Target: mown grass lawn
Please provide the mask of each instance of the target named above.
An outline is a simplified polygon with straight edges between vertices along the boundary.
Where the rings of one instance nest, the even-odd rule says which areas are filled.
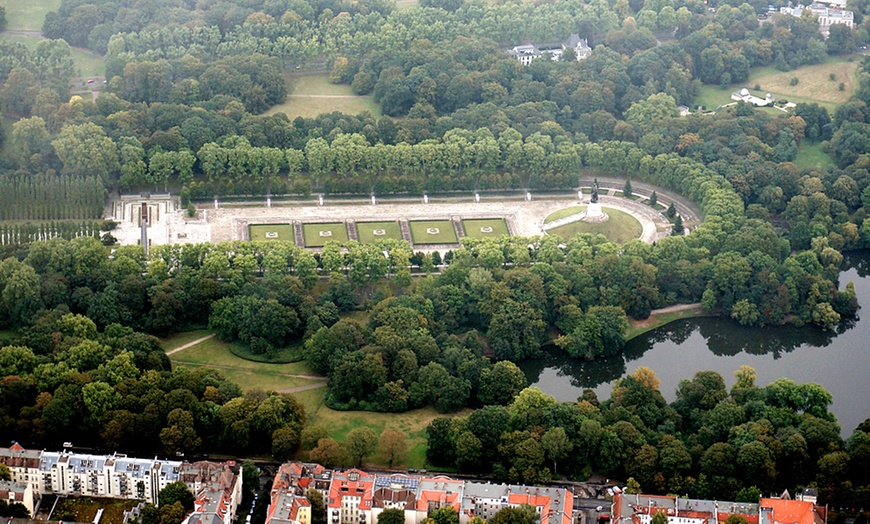
[[[450,244],[458,242],[457,237],[452,222],[448,220],[431,220],[429,221],[410,221],[409,226],[414,244]]]
[[[401,230],[398,222],[393,221],[387,222],[355,222],[359,242],[365,244],[372,244],[379,240],[393,239],[398,240],[402,240]],[[375,232],[382,233],[376,236]]]
[[[492,219],[470,219],[462,220],[463,226],[466,236],[477,239],[492,238],[497,238],[510,235],[509,231],[505,220],[500,218],[494,218]]]
[[[678,311],[656,314],[651,315],[649,318],[641,320],[630,320],[629,327],[625,334],[625,339],[630,340],[642,334],[677,320],[688,318],[693,318],[705,316],[712,316],[712,314],[704,309],[700,304],[691,308]]]
[[[820,64],[805,66],[789,71],[783,72],[771,67],[753,69],[748,80],[738,84],[733,84],[725,89],[710,85],[701,85],[693,103],[693,108],[699,105],[706,106],[707,110],[715,110],[718,106],[733,103],[730,97],[732,92],[745,87],[754,95],[763,98],[769,91],[778,101],[783,99],[796,103],[816,103],[832,112],[842,103],[848,100],[858,86],[856,75],[858,60],[848,61],[848,57],[829,57],[826,61]],[[785,114],[773,108],[762,108],[774,116]],[[799,79],[796,85],[790,85],[793,77]],[[842,81],[845,90],[839,91],[839,85]],[[829,80],[832,73],[836,79]],[[761,89],[754,89],[757,84]]]
[[[294,227],[290,224],[255,224],[249,226],[249,232],[250,240],[270,240],[268,241],[278,240],[291,242],[295,241]],[[277,237],[267,236],[267,233],[277,233]]]
[[[305,247],[322,247],[329,241],[336,241],[342,243],[347,242],[348,238],[346,223],[340,223],[315,223],[303,224],[303,232]]]
[[[305,406],[309,424],[320,424],[328,430],[329,436],[340,442],[344,440],[350,430],[365,426],[370,428],[379,434],[386,428],[394,429],[407,435],[408,457],[403,466],[417,469],[425,467],[426,437],[426,428],[433,419],[443,416],[467,415],[471,411],[467,409],[455,415],[447,415],[441,414],[431,407],[414,410],[403,413],[380,413],[360,411],[335,411],[326,406],[324,400],[325,389],[318,389],[301,392],[293,396]],[[381,464],[376,456],[368,458],[365,462]]]
[[[160,343],[162,348],[167,351],[170,351],[185,344],[189,343],[209,335],[213,332],[206,329],[176,333],[160,339]]]
[[[259,389],[276,391],[313,383],[313,379],[294,377],[287,375],[313,375],[304,362],[280,364],[256,362],[238,357],[231,350],[231,345],[214,337],[169,356],[174,366],[193,368],[205,367],[219,370],[225,377],[238,384],[243,390]],[[164,343],[164,347],[169,344],[178,347],[183,344],[176,342],[176,336]],[[177,340],[182,340],[202,338],[191,335],[182,337],[178,335]]]
[[[804,140],[799,147],[794,163],[798,167],[802,169],[809,169],[813,168],[823,170],[827,167],[834,165],[834,161],[832,157],[823,151],[820,143]]]
[[[308,118],[312,118],[324,113],[329,113],[337,111],[347,114],[355,115],[367,111],[376,116],[381,116],[379,107],[370,96],[356,96],[349,85],[337,85],[329,82],[327,74],[288,74],[284,76],[288,84],[290,93],[284,103],[274,106],[268,110],[266,114],[284,113],[291,119],[300,116]]]
[[[585,211],[587,206],[583,205],[576,205],[569,207],[565,208],[552,213],[545,218],[544,223],[547,224]]]
[[[548,230],[549,234],[559,236],[566,240],[578,234],[586,233],[601,234],[608,238],[611,242],[620,243],[625,243],[640,237],[643,231],[641,223],[629,214],[610,208],[601,209],[610,217],[607,221],[600,223],[593,223],[578,221]]]
[[[40,31],[44,22],[45,17],[48,12],[57,11],[61,3],[61,0],[0,0],[0,6],[5,7],[7,22],[7,29]]]

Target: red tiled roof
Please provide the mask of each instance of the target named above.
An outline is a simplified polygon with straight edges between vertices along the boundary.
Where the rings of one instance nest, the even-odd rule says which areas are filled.
[[[796,500],[774,499],[762,499],[760,505],[763,508],[773,508],[772,520],[778,524],[814,524],[815,520],[814,506],[811,502]]]

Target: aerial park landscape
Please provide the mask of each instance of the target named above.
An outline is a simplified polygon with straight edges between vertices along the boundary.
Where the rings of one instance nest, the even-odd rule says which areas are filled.
[[[799,518],[842,523],[863,521],[870,496],[870,431],[864,321],[870,240],[870,66],[865,58],[870,10],[863,5],[664,1],[265,0],[208,2],[101,0],[0,0],[0,442],[0,493],[30,490],[36,505],[0,503],[0,516],[151,524],[206,520],[316,524],[426,524],[598,522],[646,524],[799,522]],[[147,470],[165,471],[165,479],[128,490],[127,479]],[[400,514],[376,501],[401,496],[418,501]],[[337,502],[333,487],[372,501]]]

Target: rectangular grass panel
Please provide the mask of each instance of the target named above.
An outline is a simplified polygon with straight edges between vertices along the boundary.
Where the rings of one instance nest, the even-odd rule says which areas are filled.
[[[509,236],[509,231],[505,220],[501,218],[493,218],[489,219],[466,219],[462,220],[463,227],[465,231],[466,236],[477,239],[490,238],[496,238],[504,236]]]
[[[249,226],[249,232],[250,240],[276,240],[294,242],[294,230],[292,225],[288,224],[253,224]]]
[[[392,239],[401,240],[402,236],[398,222],[393,221],[387,222],[357,222],[356,225],[358,238],[360,243],[369,244],[373,243],[378,240]]]
[[[347,242],[348,238],[346,225],[341,221],[336,223],[311,223],[303,224],[303,232],[305,247],[322,247],[329,241],[336,241],[342,243]]]
[[[431,244],[453,244],[458,243],[458,241],[452,222],[448,220],[432,220],[430,221],[410,221],[409,226],[414,244],[424,245]]]

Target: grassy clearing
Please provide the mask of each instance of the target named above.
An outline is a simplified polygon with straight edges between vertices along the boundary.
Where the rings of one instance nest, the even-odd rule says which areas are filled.
[[[712,315],[708,312],[699,303],[690,308],[666,313],[652,313],[649,318],[642,320],[630,320],[629,327],[625,335],[625,339],[629,340],[647,332],[677,320],[688,318],[693,318]]]
[[[458,242],[457,237],[452,222],[448,220],[432,220],[430,221],[410,221],[409,226],[414,244],[452,244]]]
[[[601,223],[592,223],[580,221],[575,222],[549,230],[549,234],[560,236],[566,240],[578,234],[586,233],[601,234],[607,237],[611,242],[624,243],[640,237],[643,229],[639,221],[627,213],[609,208],[602,208],[609,217],[608,221]]]
[[[123,522],[123,512],[132,508],[138,504],[139,500],[125,500],[110,498],[72,497],[59,499],[54,513],[55,519],[69,516],[73,522],[93,522],[97,512],[101,507],[104,511],[100,522],[114,524]]]
[[[40,31],[47,13],[53,11],[57,11],[61,3],[61,0],[32,0],[28,1],[18,0],[0,0],[0,6],[5,7],[7,22],[7,28],[17,30],[31,30]]]
[[[327,74],[301,75],[288,74],[284,75],[291,88],[291,93],[284,102],[269,109],[265,114],[272,114],[282,112],[292,119],[298,116],[312,118],[324,113],[330,113],[336,111],[354,115],[367,111],[376,116],[381,116],[379,107],[370,96],[356,96],[349,85],[338,85],[330,83]]]
[[[249,225],[249,236],[251,241],[260,240],[277,240],[293,242],[295,241],[294,227],[290,224],[258,224],[256,225]]]
[[[781,93],[784,98],[798,97],[823,102],[839,104],[846,102],[857,87],[857,80],[855,73],[858,65],[857,61],[848,62],[841,60],[831,60],[821,64],[804,66],[788,72],[775,71],[751,78],[752,86],[758,83],[763,91],[774,93]],[[790,86],[791,78],[798,78],[798,85]],[[844,90],[840,92],[838,88],[840,83],[844,83]],[[829,79],[833,73],[834,80]]]
[[[302,361],[288,364],[279,364],[256,362],[238,357],[232,352],[229,344],[214,337],[201,343],[169,356],[174,366],[194,368],[199,367],[207,367],[217,369],[244,390],[258,389],[269,390],[280,390],[313,383],[311,379],[296,377],[289,375],[311,375],[311,371]]]
[[[394,429],[404,433],[408,440],[408,456],[405,462],[406,467],[419,469],[425,466],[426,436],[426,427],[436,417],[444,416],[430,407],[401,413],[381,413],[357,411],[338,411],[328,408],[324,402],[324,389],[318,389],[301,392],[293,396],[305,406],[309,423],[323,425],[329,432],[329,436],[340,442],[344,440],[350,430],[364,426],[369,427],[379,434],[386,428]],[[369,463],[379,463],[377,457],[370,457]],[[465,410],[456,415],[467,415],[471,410]]]
[[[834,160],[826,153],[822,151],[820,143],[814,143],[807,140],[804,140],[798,149],[797,155],[793,164],[802,169],[811,169],[813,168],[823,170],[827,167],[834,165]]]
[[[346,224],[342,223],[312,223],[303,225],[303,234],[305,243],[305,247],[323,247],[329,241],[347,242],[348,237]]]
[[[177,333],[160,339],[161,346],[165,351],[169,351],[181,346],[209,335],[213,332],[204,329]]]
[[[302,341],[298,342],[290,346],[274,351],[271,355],[255,354],[248,348],[239,344],[230,344],[229,349],[232,354],[242,359],[260,363],[275,364],[283,364],[300,362],[303,358],[303,347],[304,345]]]
[[[75,48],[71,48],[71,55],[80,76],[84,78],[105,76],[105,69],[101,57],[85,50]],[[41,38],[33,36],[23,35],[12,35],[6,34],[1,37],[9,41],[22,43],[29,49],[35,48]],[[84,88],[88,86],[86,83],[80,82],[75,85],[75,88]],[[7,19],[9,11],[7,6]],[[100,81],[99,87],[103,87]],[[13,28],[10,22],[10,29]],[[1,5],[4,0],[0,0]],[[92,84],[93,87],[98,84]]]
[[[392,221],[388,222],[358,222],[355,224],[359,241],[364,244],[371,244],[378,240],[393,239],[398,240],[402,240],[401,230],[398,222]]]
[[[581,212],[585,211],[587,206],[579,206],[579,205],[562,209],[550,214],[545,218],[544,223],[547,224],[566,217],[581,213]]]
[[[791,71],[783,72],[771,67],[757,68],[752,70],[748,81],[738,84],[734,84],[725,89],[709,85],[701,86],[694,101],[694,106],[703,105],[709,110],[715,110],[718,106],[732,103],[730,96],[732,92],[744,87],[748,88],[752,94],[762,98],[769,92],[777,99],[784,99],[796,103],[804,102],[811,103],[815,102],[833,112],[838,105],[848,100],[857,88],[857,79],[855,75],[858,61],[849,62],[847,57],[834,57],[821,64],[800,67]],[[771,108],[761,108],[773,115],[783,115],[781,111]],[[799,82],[795,86],[790,85],[792,78],[797,78]],[[841,81],[844,85],[844,90],[840,92],[838,88]],[[835,74],[835,80],[830,80],[830,74]],[[755,84],[760,86],[759,90],[754,89]]]
[[[497,238],[510,235],[505,219],[497,218],[492,219],[472,219],[462,220],[463,227],[465,231],[466,236],[477,239],[492,238]]]

